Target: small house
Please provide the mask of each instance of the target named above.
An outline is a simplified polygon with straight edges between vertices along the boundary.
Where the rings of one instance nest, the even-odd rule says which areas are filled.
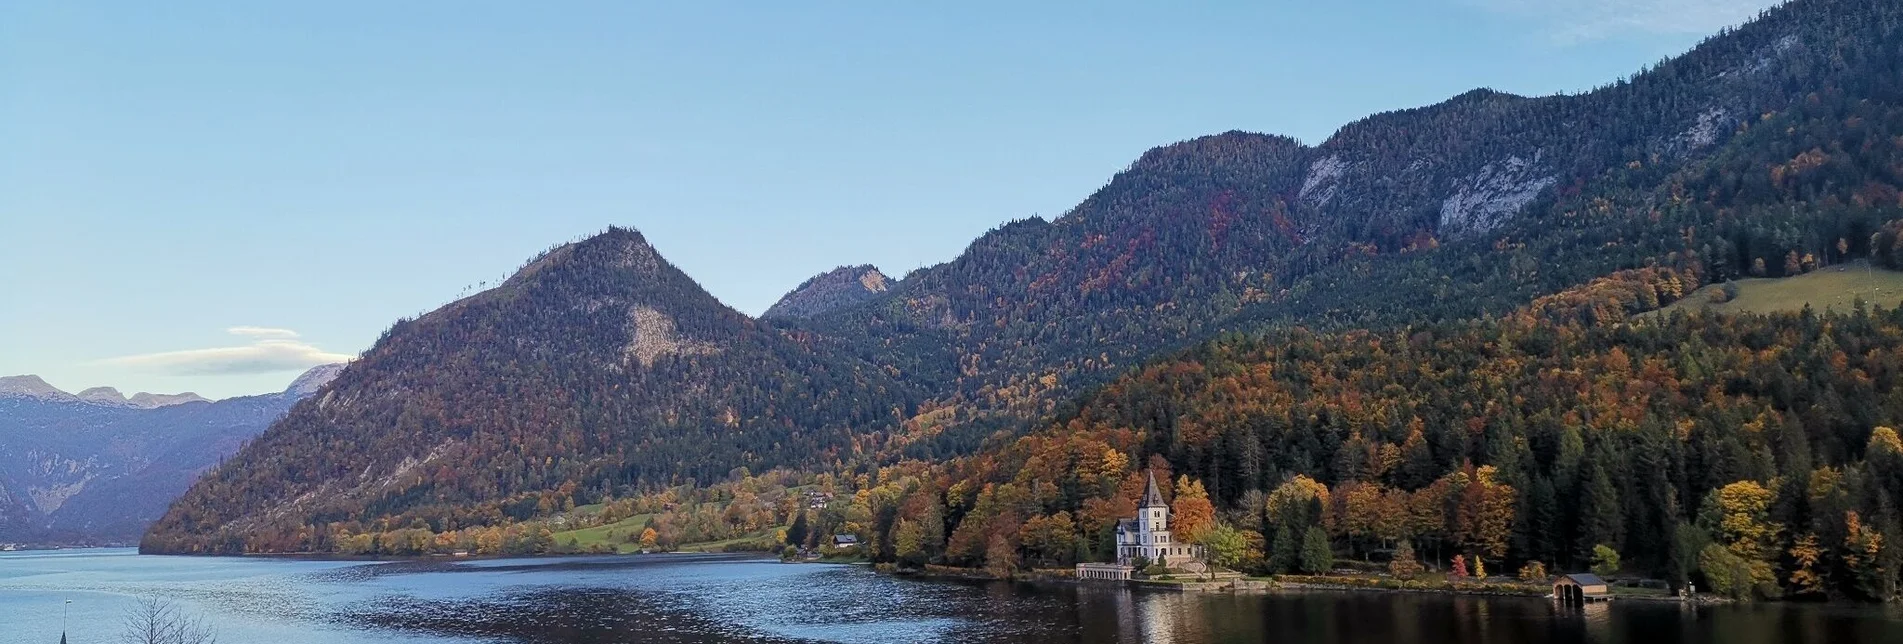
[[[1553,597],[1563,603],[1572,604],[1581,604],[1591,601],[1605,601],[1610,599],[1609,584],[1597,575],[1585,573],[1574,573],[1561,576],[1554,582]]]
[[[836,548],[853,548],[859,545],[856,535],[850,534],[837,534],[833,536],[833,546]]]

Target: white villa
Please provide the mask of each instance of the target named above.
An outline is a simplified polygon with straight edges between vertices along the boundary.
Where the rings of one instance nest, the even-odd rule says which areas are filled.
[[[1169,529],[1169,508],[1163,499],[1154,477],[1154,473],[1150,473],[1144,495],[1138,507],[1136,517],[1120,519],[1116,527],[1117,557],[1116,563],[1079,563],[1076,568],[1077,579],[1087,580],[1128,580],[1135,571],[1134,564],[1138,558],[1167,567],[1183,567],[1187,564],[1200,563],[1203,558],[1202,546],[1175,542]]]

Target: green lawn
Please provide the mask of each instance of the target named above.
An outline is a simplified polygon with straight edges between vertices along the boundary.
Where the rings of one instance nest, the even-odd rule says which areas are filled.
[[[1709,285],[1658,312],[1665,314],[1675,310],[1707,310],[1723,313],[1797,311],[1808,305],[1819,314],[1828,308],[1847,312],[1859,296],[1872,306],[1896,307],[1903,302],[1903,273],[1870,267],[1865,261],[1828,267],[1807,274],[1786,278],[1759,278],[1736,280],[1739,296],[1730,302],[1714,303],[1714,299],[1721,296],[1722,285]]]
[[[585,549],[598,544],[609,544],[614,546],[617,552],[624,553],[638,552],[639,546],[635,543],[629,543],[626,536],[631,534],[638,537],[640,531],[653,516],[652,514],[638,514],[612,524],[554,533],[555,543],[566,544],[572,537],[578,547]],[[611,531],[615,536],[611,537]]]
[[[649,514],[639,514],[612,524],[553,533],[556,544],[567,544],[572,537],[577,547],[586,549],[597,544],[612,545],[617,553],[624,554],[639,552],[641,546],[628,540],[629,535],[637,536],[653,515]],[[769,539],[786,526],[777,526],[732,539],[682,545],[674,551],[681,552],[717,553],[729,545],[761,539]]]
[[[1667,597],[1671,596],[1671,591],[1665,589],[1619,586],[1613,586],[1608,590],[1615,596],[1648,597]]]
[[[655,515],[651,514],[638,514],[612,524],[553,533],[556,544],[567,544],[572,537],[577,548],[586,550],[598,544],[612,545],[617,553],[625,554],[639,552],[639,544],[631,542],[630,536],[638,538],[639,533]],[[675,549],[679,552],[719,552],[726,546],[738,543],[773,537],[777,531],[788,526],[776,526],[733,539],[710,542],[686,544]],[[569,515],[577,518],[590,517],[600,512],[603,504],[578,505]],[[813,486],[799,486],[785,489],[784,494],[802,494]],[[715,503],[715,507],[724,507],[724,504]]]

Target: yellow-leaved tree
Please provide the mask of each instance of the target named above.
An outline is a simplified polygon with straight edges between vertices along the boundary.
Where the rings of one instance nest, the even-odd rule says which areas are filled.
[[[1732,578],[1726,584],[1714,579],[1712,583],[1734,589],[1733,596],[1743,596],[1747,587],[1768,598],[1779,595],[1778,579],[1770,561],[1777,554],[1775,544],[1782,527],[1771,520],[1769,511],[1775,499],[1775,493],[1754,481],[1745,480],[1732,483],[1709,493],[1701,507],[1700,524],[1738,561],[1727,565],[1701,565],[1708,579],[1727,574]]]
[[[1199,481],[1190,479],[1186,476],[1180,476],[1175,487],[1176,494],[1171,506],[1172,531],[1184,541],[1196,543],[1214,523],[1214,509],[1203,484]]]

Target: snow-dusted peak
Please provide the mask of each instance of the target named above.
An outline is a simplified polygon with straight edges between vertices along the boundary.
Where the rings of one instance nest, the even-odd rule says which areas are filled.
[[[114,406],[126,406],[128,402],[125,396],[115,388],[106,386],[85,389],[77,394],[78,398],[85,402],[101,405]]]
[[[46,401],[63,402],[75,402],[78,398],[47,383],[37,375],[21,375],[17,376],[0,377],[0,397],[27,398]]]
[[[130,397],[127,402],[134,407],[145,409],[149,409],[196,402],[210,402],[209,400],[193,392],[187,392],[176,394],[155,394],[144,392],[140,392]]]
[[[104,386],[88,388],[74,395],[52,386],[36,375],[0,377],[0,398],[23,398],[56,403],[76,403],[106,407],[149,409],[194,402],[210,402],[205,398],[193,392],[174,394],[156,394],[140,392],[128,398],[114,387]]]
[[[307,371],[291,383],[284,392],[284,395],[299,398],[310,396],[337,377],[345,369],[346,363],[337,363],[315,367]]]

